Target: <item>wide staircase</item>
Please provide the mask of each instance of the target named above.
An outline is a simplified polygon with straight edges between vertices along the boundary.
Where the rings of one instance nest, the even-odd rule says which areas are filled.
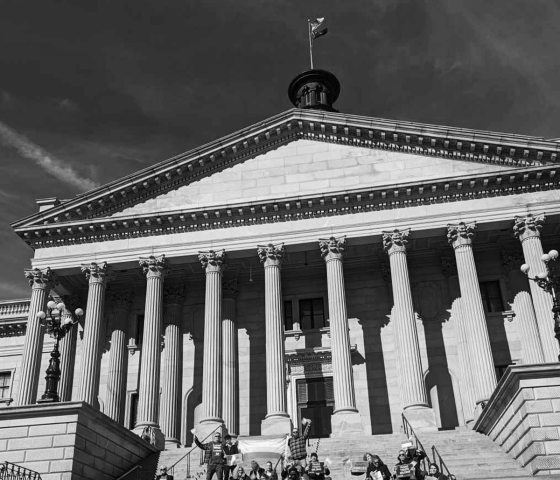
[[[460,429],[449,431],[420,432],[417,436],[407,428],[406,433],[345,438],[333,438],[313,439],[308,442],[308,454],[317,451],[320,461],[330,460],[330,469],[333,480],[343,479],[347,480],[358,479],[363,480],[365,475],[353,476],[351,472],[352,462],[362,460],[363,455],[367,452],[378,455],[391,468],[395,464],[398,451],[409,436],[423,448],[430,460],[442,465],[443,472],[453,474],[457,480],[503,480],[507,479],[526,480],[534,478],[528,470],[522,467],[488,437],[468,429]],[[148,468],[139,469],[126,479],[152,480],[156,471],[154,462],[159,454],[158,468],[164,465],[171,468],[169,472],[174,475],[175,480],[183,480],[187,478],[205,480],[205,465],[201,465],[200,451],[197,447],[168,450],[147,459]],[[244,467],[249,470],[251,460],[255,460],[263,467],[269,458],[253,457],[244,459]],[[547,479],[560,480],[560,475],[548,475]]]

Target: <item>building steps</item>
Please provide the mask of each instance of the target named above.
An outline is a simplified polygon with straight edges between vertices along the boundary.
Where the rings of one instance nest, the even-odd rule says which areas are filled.
[[[430,458],[432,455],[431,446],[435,445],[452,474],[459,480],[504,480],[508,479],[523,480],[534,478],[528,469],[522,467],[487,436],[467,429],[458,429],[449,431],[421,432],[418,435]],[[332,480],[345,479],[363,480],[364,476],[352,476],[350,472],[350,460],[362,460],[363,455],[367,452],[377,455],[392,469],[401,445],[407,439],[403,433],[392,434],[344,438],[324,438],[319,441],[318,455],[321,462],[328,457],[332,462],[330,467]],[[191,454],[190,469],[190,478],[205,480],[205,465],[200,465],[200,450],[195,448]],[[191,448],[178,448],[161,452],[158,468],[162,465],[171,466]],[[173,473],[176,479],[185,479],[187,472],[186,458],[176,466]],[[308,443],[308,453],[316,452],[317,440],[311,439]],[[262,467],[269,458],[254,458]],[[248,469],[253,458],[245,458],[244,467]],[[545,478],[560,480],[560,475],[549,475]]]

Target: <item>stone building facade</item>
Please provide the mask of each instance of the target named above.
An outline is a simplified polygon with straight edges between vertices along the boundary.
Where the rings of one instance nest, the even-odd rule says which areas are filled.
[[[0,304],[0,375],[4,384],[2,405],[34,404],[44,388],[44,374],[52,344],[35,316],[50,296],[62,299],[68,307],[81,306],[86,312],[80,323],[62,342],[61,401],[86,401],[120,423],[137,431],[148,425],[160,428],[168,445],[192,443],[192,427],[203,434],[223,422],[232,434],[253,435],[287,432],[304,417],[313,419],[313,436],[391,433],[399,430],[403,413],[415,428],[450,428],[473,423],[507,365],[556,362],[558,351],[551,311],[553,299],[518,270],[526,262],[532,275],[543,270],[542,252],[557,247],[560,218],[557,166],[558,143],[537,138],[415,124],[349,115],[320,108],[295,108],[219,140],[69,200],[47,199],[39,201],[39,212],[12,225],[17,233],[35,252],[27,273],[31,299]]]

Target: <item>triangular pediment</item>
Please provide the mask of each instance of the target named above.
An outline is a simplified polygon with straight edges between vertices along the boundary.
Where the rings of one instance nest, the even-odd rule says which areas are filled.
[[[186,210],[205,210],[220,206],[260,203],[275,200],[280,202],[287,198],[326,195],[358,189],[388,187],[405,182],[417,182],[436,181],[442,178],[454,178],[483,173],[492,173],[511,170],[508,166],[449,158],[421,155],[334,143],[328,143],[310,139],[299,139],[262,154],[185,186],[158,196],[114,214],[112,218]]]
[[[393,121],[337,113],[292,109],[247,128],[66,201],[56,203],[11,225],[30,246],[39,248],[59,244],[62,237],[72,241],[88,242],[114,238],[115,232],[140,235],[232,224],[234,215],[255,214],[268,215],[270,211],[307,208],[307,215],[340,214],[341,207],[322,208],[328,203],[335,205],[339,201],[356,203],[347,212],[361,209],[398,208],[411,202],[444,201],[449,189],[457,191],[454,198],[470,198],[474,195],[512,194],[511,185],[533,179],[546,188],[553,188],[544,180],[555,176],[559,143],[539,138]],[[385,201],[387,195],[396,198],[404,195],[409,199]],[[509,183],[509,189],[503,188],[501,171]],[[443,195],[439,200],[431,194],[436,191]],[[251,221],[270,221],[263,218],[252,217]],[[285,213],[283,218],[293,218],[292,213]],[[218,219],[209,224],[206,220],[210,217]],[[467,196],[463,184],[471,190]]]

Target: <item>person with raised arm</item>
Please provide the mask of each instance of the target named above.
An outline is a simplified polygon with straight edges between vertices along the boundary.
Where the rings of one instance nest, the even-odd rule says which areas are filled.
[[[200,448],[205,451],[205,462],[207,465],[207,469],[206,480],[211,480],[215,473],[218,480],[223,480],[223,469],[225,462],[225,454],[222,442],[221,441],[221,432],[215,432],[214,436],[214,440],[204,444],[200,442],[196,435],[194,436],[195,444]]]

